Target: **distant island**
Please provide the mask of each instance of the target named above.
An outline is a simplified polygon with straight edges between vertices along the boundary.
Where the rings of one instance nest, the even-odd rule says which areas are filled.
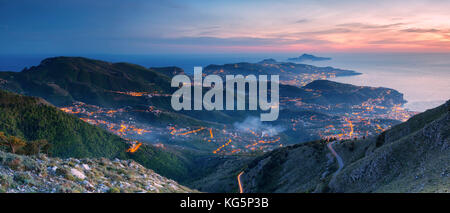
[[[288,60],[293,61],[303,62],[304,61],[318,61],[331,60],[331,58],[329,57],[320,57],[309,54],[302,54],[301,56],[293,58],[288,58]]]

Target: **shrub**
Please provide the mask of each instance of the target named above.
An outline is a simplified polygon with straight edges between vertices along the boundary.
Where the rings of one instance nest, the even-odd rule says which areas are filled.
[[[40,139],[42,140],[36,140],[29,142],[24,146],[23,150],[23,154],[30,155],[36,155],[40,154],[43,150],[46,151],[48,151],[43,149],[46,148],[48,144],[48,141],[44,139]]]
[[[9,158],[9,159],[6,163],[7,166],[13,170],[20,171],[24,170],[24,166],[22,162],[22,159],[19,157],[12,157],[14,158]]]
[[[120,189],[117,187],[111,187],[110,189],[109,187],[108,193],[120,193]]]
[[[4,190],[5,193],[7,189],[10,185],[11,185],[13,181],[11,176],[3,174],[1,174],[0,177],[0,190]]]
[[[385,132],[381,133],[377,138],[376,142],[376,146],[377,148],[383,145],[385,141]]]
[[[32,184],[34,182],[31,176],[32,175],[30,175],[26,173],[16,173],[14,176],[14,181],[15,181],[19,184]]]

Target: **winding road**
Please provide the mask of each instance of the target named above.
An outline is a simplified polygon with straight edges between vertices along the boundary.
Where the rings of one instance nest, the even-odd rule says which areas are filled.
[[[344,166],[344,162],[343,160],[337,153],[334,149],[333,146],[335,142],[336,141],[329,143],[327,145],[328,148],[336,159],[338,163],[339,168],[338,169],[333,175],[333,179],[335,178],[337,174],[341,171]],[[330,182],[331,184],[331,181]]]

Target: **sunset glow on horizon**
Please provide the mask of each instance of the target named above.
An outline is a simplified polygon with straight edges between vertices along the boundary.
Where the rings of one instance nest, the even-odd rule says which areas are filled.
[[[450,52],[450,2],[438,1],[379,1],[372,3],[349,0],[340,2],[324,0],[316,1],[220,1],[136,1],[124,3],[120,1],[108,1],[108,4],[82,0],[43,4],[34,2],[0,1],[0,36],[3,49],[0,53],[44,53],[67,52],[96,53],[149,53],[162,52],[166,53],[181,52],[293,52],[303,51],[328,52]]]

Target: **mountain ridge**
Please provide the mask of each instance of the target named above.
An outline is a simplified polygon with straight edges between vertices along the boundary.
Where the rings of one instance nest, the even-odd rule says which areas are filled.
[[[119,63],[113,63],[80,57],[55,57],[45,59],[37,66],[33,66],[18,73],[10,72],[0,72],[0,77],[8,82],[2,86],[11,88],[15,92],[33,96],[39,96],[57,105],[69,104],[75,100],[100,105],[114,105],[114,99],[122,99],[131,103],[138,102],[137,98],[128,97],[120,94],[114,93],[115,91],[152,92],[160,92],[167,93],[171,91],[170,82],[170,78],[162,73],[137,65],[123,62]]]

